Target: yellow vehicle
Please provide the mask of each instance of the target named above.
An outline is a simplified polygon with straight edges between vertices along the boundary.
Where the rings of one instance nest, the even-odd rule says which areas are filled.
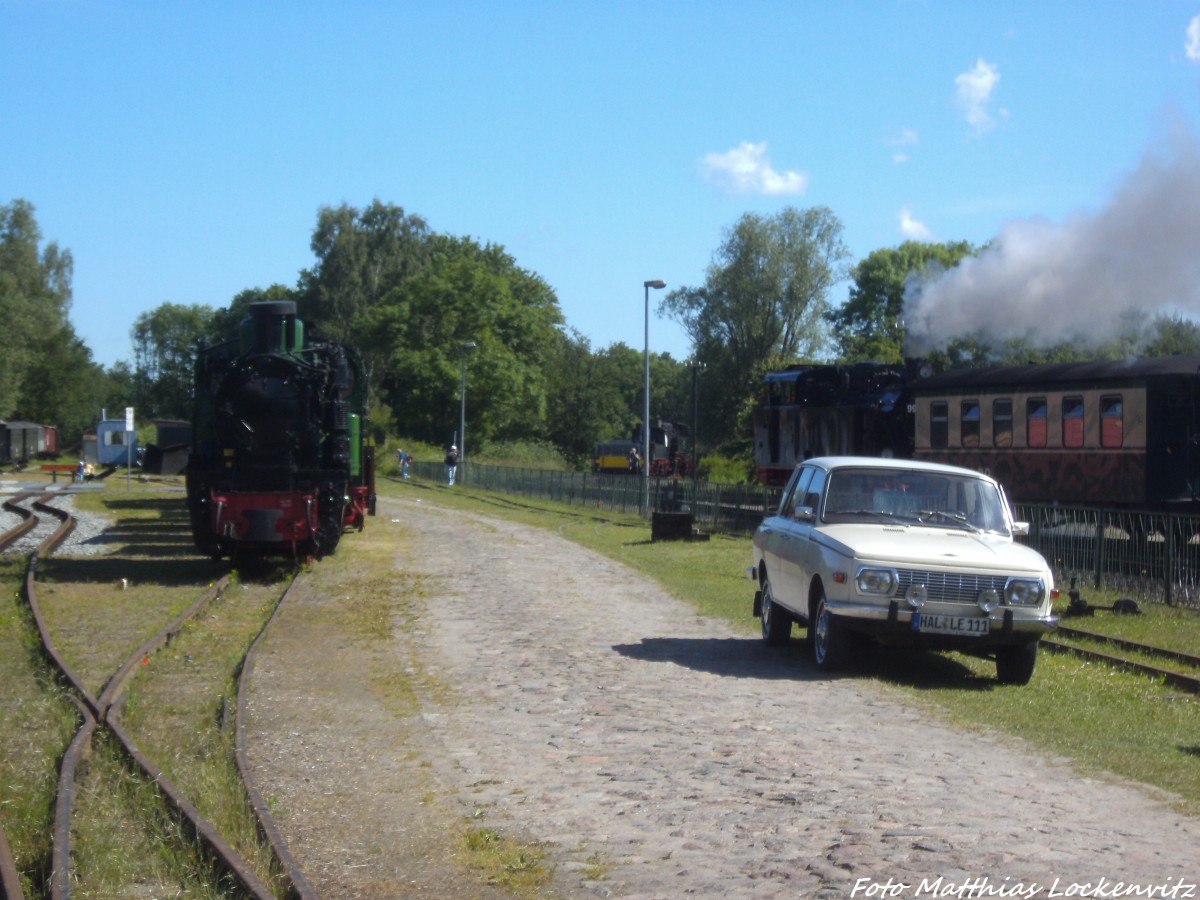
[[[595,444],[593,456],[593,472],[598,473],[628,474],[630,470],[629,452],[635,445],[632,440],[622,439],[618,439]]]

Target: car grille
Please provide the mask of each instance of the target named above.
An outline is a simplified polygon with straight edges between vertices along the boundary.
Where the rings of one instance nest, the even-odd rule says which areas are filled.
[[[899,586],[897,596],[902,597],[910,586],[916,584],[923,584],[928,592],[928,600],[942,602],[975,604],[982,591],[993,589],[1002,597],[1007,580],[1007,576],[989,576],[964,573],[948,573],[908,570],[898,570]]]

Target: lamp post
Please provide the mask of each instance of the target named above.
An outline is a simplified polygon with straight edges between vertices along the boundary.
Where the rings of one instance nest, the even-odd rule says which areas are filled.
[[[699,369],[705,368],[705,363],[694,360],[691,362],[692,376],[692,391],[693,409],[691,438],[692,442],[692,461],[691,472],[693,484],[695,483],[698,460],[697,446],[698,442],[698,408],[697,375]]]
[[[467,352],[476,349],[476,341],[468,341],[461,344],[461,370],[460,407],[459,450],[458,464],[465,481],[465,401],[466,379],[466,362]]]
[[[649,365],[649,292],[650,288],[663,289],[667,285],[661,280],[648,280],[644,282],[645,298],[645,333],[644,356],[644,398],[642,480],[643,512],[648,512],[649,486],[650,440],[650,388]]]

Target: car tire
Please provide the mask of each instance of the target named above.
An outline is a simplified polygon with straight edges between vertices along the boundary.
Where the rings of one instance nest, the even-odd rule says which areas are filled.
[[[785,644],[789,641],[791,633],[792,617],[789,612],[774,602],[769,581],[764,581],[762,588],[761,620],[762,638],[767,645],[778,646]]]
[[[850,635],[839,621],[828,609],[823,591],[816,598],[815,610],[811,623],[812,643],[815,662],[819,668],[825,671],[833,671],[843,666],[849,657]]]
[[[1031,679],[1035,667],[1038,650],[1038,641],[1022,644],[999,647],[996,653],[997,678],[1000,683],[1016,685],[1027,685]]]

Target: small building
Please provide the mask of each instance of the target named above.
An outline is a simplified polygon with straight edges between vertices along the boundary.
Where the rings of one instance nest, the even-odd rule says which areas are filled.
[[[136,432],[125,432],[125,419],[105,419],[98,423],[95,436],[87,435],[84,440],[84,459],[95,464],[120,467],[138,461],[138,450]]]

